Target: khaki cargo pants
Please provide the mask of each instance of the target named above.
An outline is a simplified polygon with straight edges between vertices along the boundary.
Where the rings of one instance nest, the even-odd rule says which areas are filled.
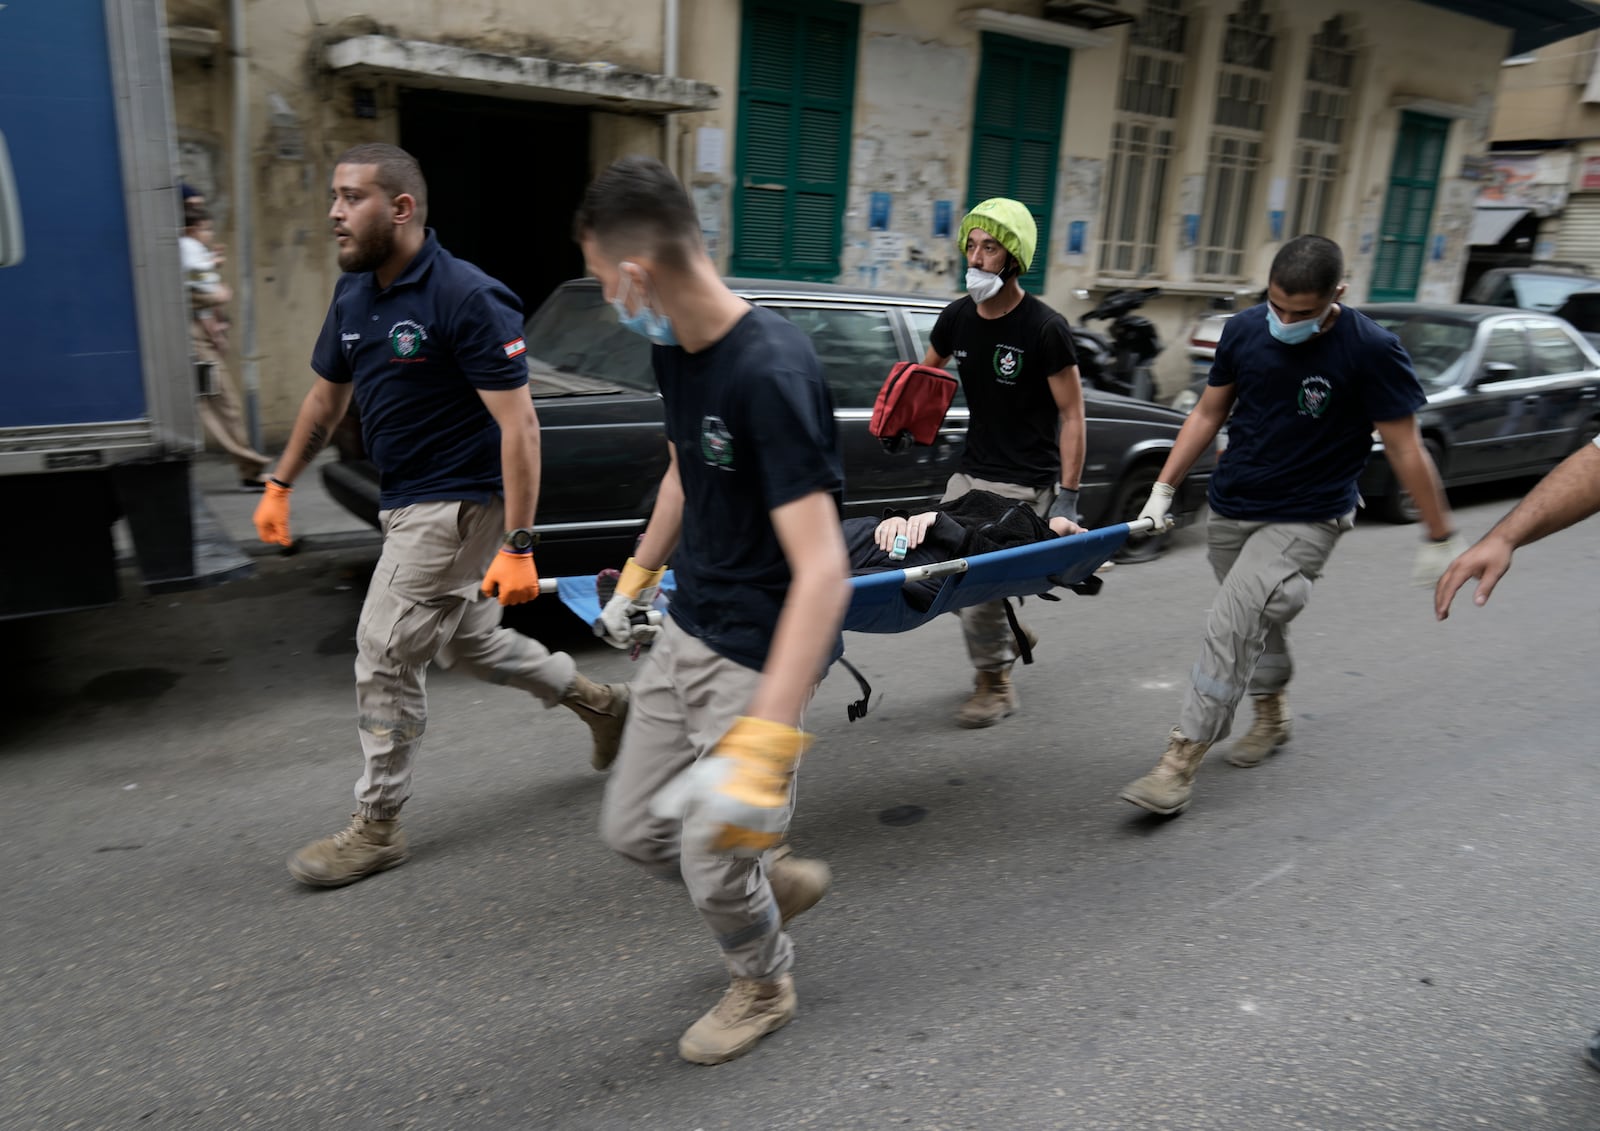
[[[679,874],[721,949],[732,976],[772,980],[792,967],[793,951],[767,880],[765,859],[727,856],[680,848],[680,822],[655,817],[648,808],[656,791],[710,750],[747,707],[762,674],[719,655],[668,617],[631,687],[630,709],[617,759],[611,769],[602,804],[601,834],[616,853],[665,878]]]
[[[359,733],[366,767],[354,790],[360,814],[371,819],[392,819],[410,795],[413,766],[426,725],[425,673],[435,658],[444,667],[460,666],[479,679],[528,691],[548,707],[558,704],[574,681],[577,668],[569,655],[551,652],[535,640],[500,626],[502,606],[479,593],[482,578],[504,536],[504,507],[498,497],[489,503],[427,502],[379,512],[384,543],[357,626],[358,655],[355,666]]]
[[[1338,519],[1311,523],[1285,523],[1233,520],[1213,514],[1207,522],[1208,558],[1221,586],[1209,610],[1204,640],[1179,719],[1178,730],[1191,741],[1215,743],[1227,737],[1237,705],[1245,694],[1266,696],[1286,689],[1294,670],[1287,642],[1287,625],[1302,611],[1340,536],[1353,527],[1353,512]]]
[[[1005,614],[1004,601],[994,601],[966,607],[958,611],[969,655],[975,669],[983,671],[1003,671],[1017,659],[1015,638]],[[1040,488],[974,478],[962,472],[950,476],[942,502],[948,502],[974,490],[984,490],[1006,498],[1028,502],[1041,517],[1046,514],[1059,490],[1055,484]]]

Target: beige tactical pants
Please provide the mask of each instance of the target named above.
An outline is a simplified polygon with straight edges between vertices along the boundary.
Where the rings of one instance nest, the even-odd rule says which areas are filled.
[[[1244,694],[1263,695],[1285,690],[1294,671],[1287,641],[1287,626],[1305,606],[1312,590],[1341,534],[1353,526],[1353,513],[1338,519],[1311,523],[1244,522],[1212,514],[1207,523],[1208,557],[1221,586],[1209,611],[1203,644],[1180,715],[1178,730],[1191,741],[1216,743],[1228,736],[1235,711]]]
[[[792,966],[793,946],[780,925],[780,916],[767,879],[764,859],[718,855],[681,847],[679,821],[657,818],[649,810],[650,800],[662,786],[708,752],[746,709],[760,679],[760,673],[719,655],[668,618],[631,686],[630,708],[617,759],[611,769],[602,804],[601,833],[606,843],[620,855],[661,876],[681,875],[690,896],[722,950],[731,975],[770,981]]]
[[[975,669],[985,671],[1006,670],[1017,658],[1015,638],[1005,614],[1004,601],[994,601],[970,606],[958,610],[969,655]],[[979,479],[958,472],[950,477],[942,501],[948,502],[974,490],[985,490],[1006,498],[1029,502],[1037,514],[1044,517],[1059,491],[1055,484],[1040,488]]]
[[[244,419],[242,398],[233,375],[197,320],[191,319],[191,341],[196,364],[211,366],[210,386],[199,391],[196,402],[197,415],[210,438],[233,458],[241,479],[257,479],[272,463],[272,458],[254,450],[250,443]]]
[[[360,814],[371,819],[392,819],[410,795],[413,765],[426,724],[425,671],[436,657],[443,668],[459,665],[477,678],[527,691],[549,706],[557,705],[575,680],[575,663],[566,653],[552,653],[535,640],[500,626],[502,606],[478,592],[482,578],[504,535],[504,507],[498,498],[489,503],[427,502],[379,512],[385,542],[357,625],[358,655],[355,663],[358,727],[366,768],[355,789]]]

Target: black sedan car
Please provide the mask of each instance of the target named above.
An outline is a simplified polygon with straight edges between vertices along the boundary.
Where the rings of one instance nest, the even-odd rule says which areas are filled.
[[[560,286],[528,320],[525,329],[532,392],[541,424],[543,471],[538,516],[540,571],[547,575],[593,573],[624,562],[646,522],[668,458],[662,408],[652,375],[648,342],[620,326],[595,279],[579,279]],[[831,285],[734,279],[728,283],[742,297],[782,314],[809,334],[832,388],[845,467],[847,516],[877,515],[886,507],[918,508],[937,500],[959,460],[968,412],[959,394],[936,444],[892,455],[867,430],[877,393],[894,363],[923,358],[929,333],[946,301],[933,297],[865,292]],[[1088,447],[1079,501],[1086,526],[1136,518],[1184,419],[1169,408],[1085,388]],[[359,431],[352,426],[340,429],[340,462],[323,467],[328,492],[361,519],[377,526],[377,471],[360,450]],[[1203,502],[1215,454],[1202,458],[1183,486],[1173,513],[1190,518]]]
[[[1399,337],[1412,359],[1428,398],[1418,417],[1424,441],[1447,487],[1542,473],[1600,434],[1600,354],[1568,323],[1549,314],[1487,306],[1460,305],[1374,304],[1360,309]],[[1378,515],[1393,521],[1415,521],[1417,514],[1411,499],[1399,486],[1377,442],[1360,484],[1363,496]]]

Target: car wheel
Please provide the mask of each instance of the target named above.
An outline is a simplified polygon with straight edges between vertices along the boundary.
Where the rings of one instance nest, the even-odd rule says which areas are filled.
[[[1151,490],[1158,479],[1160,468],[1158,464],[1147,462],[1133,466],[1118,484],[1105,524],[1130,522],[1136,519],[1148,500]],[[1162,553],[1171,538],[1170,532],[1157,535],[1134,534],[1130,536],[1122,549],[1113,556],[1115,561],[1128,563],[1152,560]]]
[[[1379,517],[1386,521],[1399,524],[1415,523],[1421,519],[1421,513],[1410,493],[1403,489],[1396,478],[1393,482],[1394,491],[1374,501],[1374,509]],[[1436,468],[1443,470],[1443,449],[1434,439],[1424,439],[1424,447]]]

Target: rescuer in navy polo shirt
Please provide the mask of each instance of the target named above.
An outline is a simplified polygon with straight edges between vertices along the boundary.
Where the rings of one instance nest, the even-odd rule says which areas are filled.
[[[412,765],[427,723],[424,672],[433,660],[573,709],[593,731],[592,764],[604,770],[616,755],[628,701],[625,685],[597,685],[576,671],[572,658],[500,625],[501,607],[534,599],[539,593],[532,532],[539,485],[538,421],[529,395],[518,299],[503,285],[440,247],[426,221],[426,185],[416,159],[395,146],[366,143],[345,152],[336,163],[329,214],[343,272],[311,359],[318,379],[302,404],[289,443],[254,518],[262,540],[289,545],[289,488],[324,446],[355,396],[366,446],[381,475],[380,522],[385,542],[358,623],[357,706],[365,769],[356,787],[357,812],[348,828],[304,847],[288,862],[291,875],[312,886],[339,886],[402,863],[409,855],[397,815],[411,792]]]

